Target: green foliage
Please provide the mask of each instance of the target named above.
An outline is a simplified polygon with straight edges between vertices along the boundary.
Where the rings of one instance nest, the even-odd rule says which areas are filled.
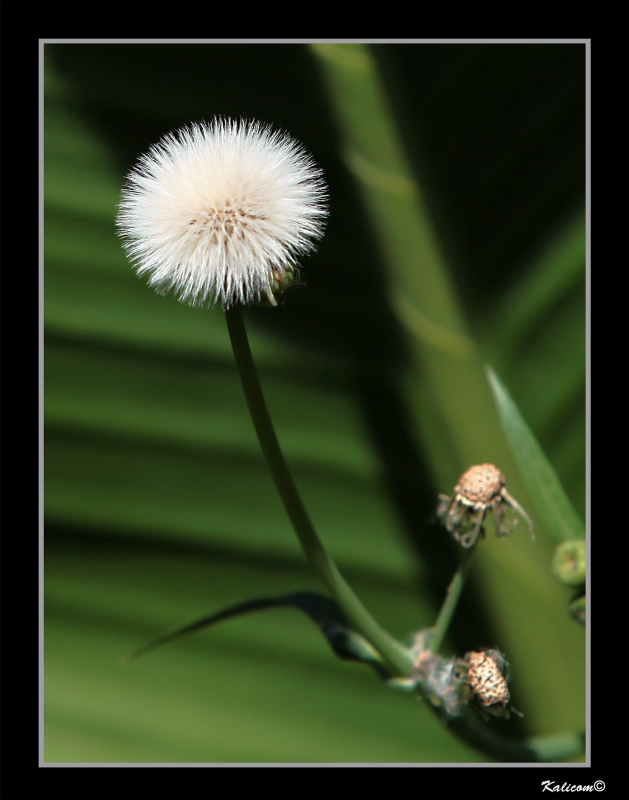
[[[565,224],[580,209],[582,185],[560,177],[576,175],[567,145],[558,163],[554,142],[573,139],[583,122],[576,111],[548,119],[550,81],[526,83],[530,65],[557,77],[557,92],[579,106],[579,46],[452,47],[381,47],[357,55],[367,72],[343,73],[345,97],[322,80],[319,56],[300,45],[47,45],[45,80],[45,759],[49,762],[397,762],[478,762],[484,757],[444,729],[425,704],[389,690],[362,666],[336,660],[312,624],[290,609],[241,618],[170,644],[123,668],[118,661],[159,633],[244,600],[322,589],[308,568],[262,460],[237,377],[222,312],[193,309],[154,293],[132,273],[112,225],[124,175],[137,156],[169,129],[216,114],[259,118],[291,131],[321,163],[331,188],[331,224],[319,252],[304,264],[308,286],[289,293],[282,308],[249,313],[251,343],[280,441],[319,534],[353,589],[383,626],[406,644],[413,632],[432,625],[458,556],[446,533],[432,521],[437,491],[449,492],[470,459],[500,461],[510,490],[534,517],[534,498],[520,483],[479,365],[490,359],[504,380],[579,515],[585,512],[584,285],[582,222]],[[551,534],[540,514],[536,545],[519,532],[507,541],[485,539],[451,630],[452,652],[494,644],[507,653],[513,672],[513,701],[526,720],[491,725],[512,735],[553,733],[583,726],[584,636],[565,611],[570,592],[550,575]],[[491,59],[499,57],[531,92],[525,133],[499,94],[485,121],[467,112],[466,98],[500,75]],[[365,177],[378,189],[380,147],[397,127],[405,134],[393,143],[400,188],[422,184],[421,204],[413,210],[363,193]],[[356,123],[385,137],[347,153],[348,128],[336,128],[342,103]],[[419,214],[427,251],[440,254],[426,274],[413,259],[412,214]],[[383,106],[361,106],[355,77],[380,75]],[[500,131],[495,156],[473,160],[468,141],[491,142],[496,124]],[[456,189],[460,169],[483,190],[469,207]],[[440,293],[439,306],[424,294],[427,273]],[[387,246],[377,256],[377,243],[404,246],[403,267]],[[434,80],[438,54],[450,82]],[[475,262],[474,241],[494,257]],[[466,212],[479,205],[488,221]]]
[[[504,431],[523,478],[536,505],[541,519],[548,534],[559,544],[566,541],[584,537],[584,527],[570,503],[556,474],[506,389],[492,369],[487,367],[486,372],[500,415]]]

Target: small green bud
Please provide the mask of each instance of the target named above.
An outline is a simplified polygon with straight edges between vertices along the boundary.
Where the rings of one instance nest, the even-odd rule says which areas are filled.
[[[582,585],[585,581],[586,573],[586,548],[585,541],[581,540],[565,542],[557,547],[553,558],[552,569],[553,574],[562,582],[572,586]]]
[[[576,621],[584,625],[586,621],[586,595],[581,595],[573,599],[569,605],[569,612]]]

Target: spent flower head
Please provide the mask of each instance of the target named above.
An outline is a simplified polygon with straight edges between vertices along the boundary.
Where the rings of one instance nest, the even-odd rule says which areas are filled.
[[[149,283],[162,293],[173,289],[179,299],[194,305],[220,304],[226,308],[238,303],[249,304],[267,300],[275,304],[275,295],[292,282],[297,259],[315,248],[313,242],[322,236],[327,210],[327,188],[320,168],[296,140],[259,122],[217,118],[211,123],[194,123],[166,136],[142,156],[127,178],[116,222],[127,252],[139,274],[149,274]]]
[[[444,521],[445,526],[464,547],[470,548],[475,545],[480,535],[484,535],[483,523],[487,512],[493,512],[497,535],[506,536],[517,523],[517,519],[508,524],[504,517],[505,506],[509,507],[519,514],[527,523],[534,539],[533,524],[527,513],[507,491],[505,477],[497,467],[490,463],[471,466],[459,479],[455,487],[453,496],[439,495],[440,500],[437,511],[437,516]]]

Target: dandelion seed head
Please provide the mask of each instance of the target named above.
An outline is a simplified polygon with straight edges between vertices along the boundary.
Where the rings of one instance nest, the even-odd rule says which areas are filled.
[[[225,309],[237,303],[252,304],[271,296],[284,276],[292,276],[297,260],[314,249],[314,242],[322,236],[327,215],[327,188],[320,169],[298,141],[261,123],[218,118],[211,123],[194,123],[166,136],[141,157],[125,182],[116,223],[126,251],[139,273],[149,275],[149,284],[161,292],[174,291],[179,299],[194,305],[222,304]]]

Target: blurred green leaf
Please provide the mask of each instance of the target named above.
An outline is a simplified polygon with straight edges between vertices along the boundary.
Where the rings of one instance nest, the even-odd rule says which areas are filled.
[[[502,422],[504,431],[520,469],[521,474],[529,489],[545,528],[556,543],[585,537],[583,524],[570,503],[556,474],[507,391],[491,367],[486,367],[487,375]]]
[[[579,216],[548,244],[540,255],[530,266],[526,273],[508,293],[497,308],[491,325],[492,339],[498,345],[500,353],[514,355],[517,347],[526,333],[537,326],[540,320],[566,292],[578,282],[585,272],[586,246],[586,235],[584,213],[580,212]]]

